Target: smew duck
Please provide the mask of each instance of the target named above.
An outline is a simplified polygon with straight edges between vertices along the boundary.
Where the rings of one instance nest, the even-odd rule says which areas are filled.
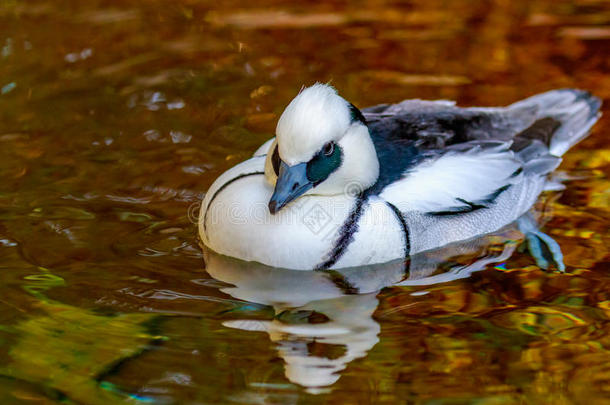
[[[406,100],[396,104],[384,104],[360,110],[327,85],[317,84],[302,90],[285,109],[278,122],[275,137],[263,144],[251,158],[227,170],[210,187],[202,203],[199,219],[199,235],[207,247],[223,255],[289,269],[334,269],[403,260],[410,255],[495,231],[514,221],[528,211],[548,184],[548,175],[560,164],[562,154],[586,136],[599,117],[600,100],[587,92],[573,89],[555,90],[533,96],[505,107],[481,108],[461,108],[449,101]]]

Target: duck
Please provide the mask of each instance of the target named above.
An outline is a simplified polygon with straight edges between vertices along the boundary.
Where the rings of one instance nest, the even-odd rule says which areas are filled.
[[[504,107],[459,107],[453,101],[409,99],[395,104],[382,104],[360,110],[342,97],[328,84],[317,83],[301,90],[283,111],[277,123],[275,135],[256,150],[251,158],[227,170],[214,181],[203,198],[198,219],[199,236],[204,246],[222,255],[275,267],[298,270],[331,270],[406,260],[412,255],[496,231],[520,218],[530,210],[542,192],[555,186],[549,175],[559,166],[565,152],[587,136],[600,115],[601,100],[586,91],[575,89],[558,89],[535,95]]]

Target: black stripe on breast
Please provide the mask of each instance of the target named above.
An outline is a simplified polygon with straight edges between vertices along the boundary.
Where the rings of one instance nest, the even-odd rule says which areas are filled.
[[[404,242],[404,256],[405,258],[409,256],[411,248],[410,245],[410,239],[409,230],[404,218],[400,210],[396,206],[389,202],[385,201],[386,205],[393,211],[402,229],[403,236]]]
[[[229,185],[240,179],[251,176],[256,175],[264,175],[264,172],[260,171],[256,171],[258,172],[254,172],[241,174],[236,177],[231,179],[225,183],[214,193],[207,206],[206,211],[204,215],[203,224],[204,232],[208,233],[207,232],[207,215],[209,211],[209,207],[210,207],[217,196],[223,190]]]
[[[411,260],[409,257],[411,249],[409,229],[402,213],[395,205],[385,200],[386,205],[391,208],[395,215],[401,227],[403,235],[404,241],[404,278],[409,277]]]
[[[346,220],[339,230],[339,237],[336,242],[334,247],[326,260],[315,267],[314,270],[320,270],[327,269],[335,264],[343,255],[351,243],[354,239],[354,235],[358,229],[358,223],[363,211],[367,198],[359,195],[354,207]]]

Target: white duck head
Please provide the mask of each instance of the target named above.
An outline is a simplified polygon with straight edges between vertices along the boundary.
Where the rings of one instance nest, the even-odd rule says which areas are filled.
[[[273,215],[290,202],[302,195],[337,195],[346,192],[347,188],[365,190],[375,183],[379,174],[379,164],[375,148],[371,139],[364,117],[357,108],[338,95],[335,89],[330,86],[318,83],[301,91],[286,108],[279,119],[276,130],[276,141],[272,144],[268,154],[265,170],[266,179],[276,188],[269,202],[269,210]]]

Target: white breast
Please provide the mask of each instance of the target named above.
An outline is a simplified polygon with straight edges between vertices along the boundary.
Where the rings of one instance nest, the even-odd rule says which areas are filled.
[[[369,198],[364,208],[358,224],[358,230],[353,234],[353,239],[342,256],[333,267],[340,268],[382,263],[388,262],[392,260],[405,258],[405,241],[403,231],[398,218],[389,206],[380,198],[374,196]]]
[[[272,266],[296,269],[311,269],[318,265],[333,247],[333,243],[340,228],[347,218],[355,203],[355,198],[344,195],[319,197],[314,195],[302,196],[274,215],[269,214],[268,203],[273,191],[272,187],[266,182],[262,174],[264,163],[264,156],[255,157],[232,168],[219,177],[209,190],[203,202],[199,222],[200,234],[205,245],[219,253],[249,261],[255,261]]]

